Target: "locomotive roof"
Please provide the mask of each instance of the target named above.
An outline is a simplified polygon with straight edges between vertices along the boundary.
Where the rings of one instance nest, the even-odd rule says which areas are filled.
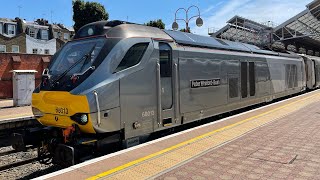
[[[260,48],[254,45],[231,41],[188,33],[177,31],[165,30],[161,30],[157,28],[117,20],[118,21],[100,21],[88,24],[82,27],[77,33],[73,39],[78,39],[87,37],[98,36],[106,36],[110,38],[119,38],[142,37],[165,40],[170,41],[174,41],[179,44],[187,46],[193,46],[210,48],[215,49],[221,49],[233,51],[238,51],[252,53],[271,55],[291,57],[298,57],[298,56],[291,54],[280,53],[272,51],[260,49]]]
[[[168,35],[158,28],[141,25],[136,24],[123,21],[100,21],[92,23],[86,25],[79,29],[74,38],[75,39],[98,36],[106,36],[109,38],[123,38],[138,37],[142,37],[158,39],[163,39],[169,41],[173,41],[173,39]]]
[[[237,51],[249,52],[256,53],[274,55],[278,55],[278,53],[276,52],[269,51],[260,49],[260,48],[254,45],[242,43],[240,42],[236,42],[225,40],[209,37],[194,34],[190,33],[179,32],[179,31],[164,30],[167,34],[173,38],[177,43],[185,45],[197,46],[204,47],[221,49]]]

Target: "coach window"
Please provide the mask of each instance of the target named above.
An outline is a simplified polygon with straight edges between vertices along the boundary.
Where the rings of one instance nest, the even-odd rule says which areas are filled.
[[[171,48],[168,44],[164,43],[159,43],[159,47],[160,65],[160,73],[161,77],[170,77],[172,76],[171,71]]]
[[[141,60],[149,44],[150,43],[138,43],[140,44],[136,44],[130,48],[122,60],[119,65],[116,69],[115,72],[118,72],[124,69],[126,69],[135,65],[139,63]]]

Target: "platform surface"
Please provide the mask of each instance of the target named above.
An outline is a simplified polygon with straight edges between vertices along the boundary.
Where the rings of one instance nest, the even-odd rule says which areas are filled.
[[[131,148],[85,162],[39,178],[37,179],[166,179],[170,180],[179,179],[320,179],[320,101],[320,90],[309,93],[253,110],[215,122],[204,125]]]
[[[13,107],[13,100],[11,99],[0,99],[0,108],[6,108]]]
[[[13,120],[20,119],[25,119],[32,118],[33,116],[31,106],[25,106],[17,107],[13,107],[13,100],[0,100],[0,123]]]

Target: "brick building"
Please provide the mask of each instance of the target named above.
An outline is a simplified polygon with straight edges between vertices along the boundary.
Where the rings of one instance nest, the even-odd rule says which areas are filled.
[[[67,28],[61,24],[49,24],[47,20],[42,19],[38,19],[35,21],[28,21],[17,18],[13,20],[13,19],[0,18],[0,53],[7,52],[17,53],[36,54],[43,54],[52,55],[68,41],[72,38],[74,34],[74,30],[71,28]]]
[[[16,70],[34,70],[39,71],[35,74],[36,79],[35,83],[37,87],[41,81],[41,76],[43,69],[47,67],[51,57],[50,55],[29,54],[11,53],[0,53],[0,99],[3,98],[12,98],[12,92],[13,94],[12,87],[12,73],[9,71]]]
[[[0,34],[6,37],[12,37],[16,36],[17,32],[17,22],[15,20],[4,18],[0,18]]]
[[[18,35],[10,38],[0,34],[0,53],[6,52],[19,53],[26,53],[26,34],[22,33]]]
[[[70,40],[74,35],[75,33],[73,28],[68,28],[66,27],[62,24],[51,24],[50,27],[50,29],[52,33],[52,37],[55,38],[59,39],[65,42]]]
[[[70,29],[60,24],[48,24],[48,21],[39,18],[37,21],[28,21],[17,18],[13,20],[13,19],[0,18],[0,90],[0,98],[12,98],[13,93],[12,80],[12,73],[9,71],[16,70],[34,70],[38,71],[36,74],[36,86],[38,86],[41,80],[41,76],[43,69],[47,67],[52,55],[68,41],[72,39],[74,33],[73,29]]]

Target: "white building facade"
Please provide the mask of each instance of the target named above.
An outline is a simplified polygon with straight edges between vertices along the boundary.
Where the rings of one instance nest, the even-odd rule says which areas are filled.
[[[44,54],[53,55],[56,51],[56,39],[46,40],[34,39],[36,38],[31,37],[28,35],[26,35],[26,53],[31,54]]]

